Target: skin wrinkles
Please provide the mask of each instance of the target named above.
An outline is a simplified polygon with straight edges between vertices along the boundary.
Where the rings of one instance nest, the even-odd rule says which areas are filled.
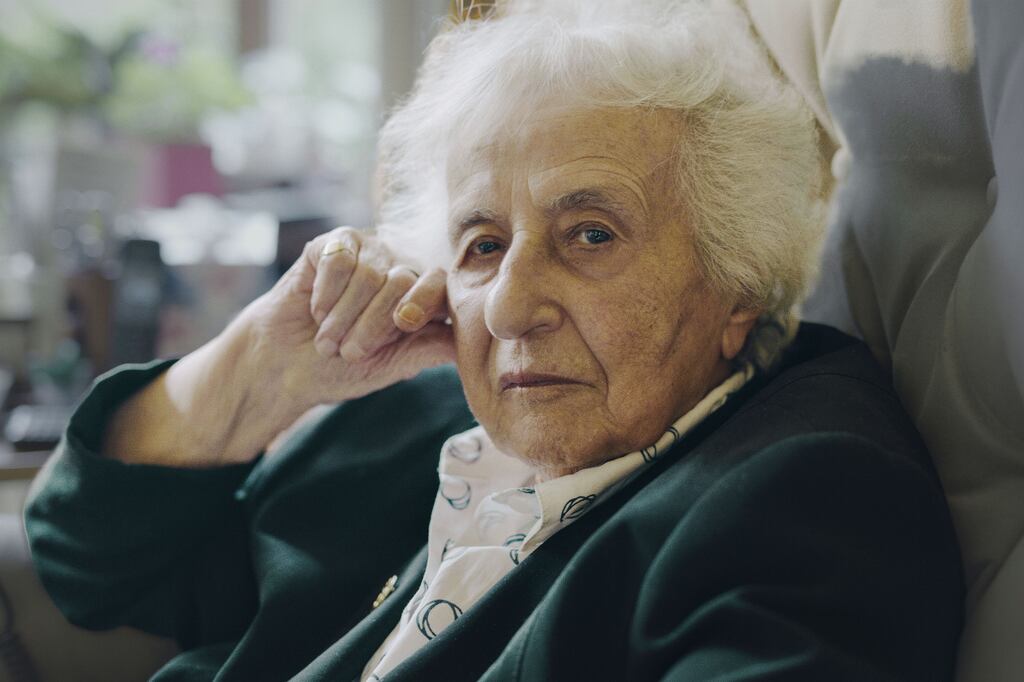
[[[553,199],[544,210],[546,217],[550,220],[555,220],[560,213],[590,210],[601,212],[620,222],[622,216],[631,217],[635,215],[627,204],[617,200],[614,195],[598,187],[588,187],[572,191]],[[484,208],[475,208],[463,217],[452,220],[452,227],[449,231],[449,242],[453,247],[457,245],[463,233],[477,225],[500,222],[501,218],[498,212]],[[628,229],[627,224],[620,224],[623,229]]]
[[[558,213],[579,210],[592,209],[605,211],[614,215],[620,213],[628,213],[628,208],[597,188],[584,188],[558,197],[545,209],[545,213],[549,219],[553,219]]]
[[[650,214],[645,196],[650,193],[649,187],[651,178],[637,175],[630,168],[617,169],[615,160],[605,157],[592,156],[578,158],[555,168],[533,171],[530,175],[531,194],[534,187],[541,187],[552,181],[554,176],[571,174],[578,168],[589,170],[599,169],[611,179],[611,183],[619,182],[628,192],[632,201],[622,202],[627,209],[632,202],[640,206],[640,212],[634,211],[633,217],[637,219],[646,220],[650,218]]]
[[[559,108],[528,119],[517,132],[494,136],[486,145],[456,149],[449,158],[448,182],[456,257],[448,276],[448,294],[460,374],[471,410],[501,450],[539,466],[544,477],[563,475],[648,445],[729,373],[725,348],[736,346],[736,335],[745,336],[756,317],[734,311],[735,303],[713,292],[701,274],[666,154],[678,146],[682,123],[670,113]],[[567,384],[502,387],[502,377],[511,372],[538,372],[565,377]]]

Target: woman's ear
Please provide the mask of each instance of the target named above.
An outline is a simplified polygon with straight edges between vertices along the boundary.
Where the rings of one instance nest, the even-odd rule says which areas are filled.
[[[764,310],[757,308],[737,307],[730,315],[723,330],[722,341],[722,356],[727,360],[733,360],[742,349],[749,333]]]

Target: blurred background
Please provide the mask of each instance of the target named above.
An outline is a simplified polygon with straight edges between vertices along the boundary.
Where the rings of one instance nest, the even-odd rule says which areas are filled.
[[[117,364],[185,354],[215,335],[241,307],[265,290],[289,266],[309,238],[338,224],[369,225],[372,215],[371,190],[376,132],[390,106],[410,88],[423,49],[449,11],[449,0],[251,0],[0,0],[0,426],[0,476],[31,472],[59,435],[70,409],[94,377]]]

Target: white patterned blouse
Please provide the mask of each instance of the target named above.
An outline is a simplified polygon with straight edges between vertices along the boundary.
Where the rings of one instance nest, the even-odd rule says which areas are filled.
[[[429,524],[427,565],[421,585],[405,608],[400,621],[363,668],[362,681],[380,679],[445,629],[553,534],[574,521],[627,482],[689,430],[724,404],[727,398],[746,383],[754,372],[748,367],[730,376],[667,429],[656,443],[596,466],[536,484],[537,470],[521,460],[498,451],[481,426],[449,438],[442,449],[438,468],[440,484]]]

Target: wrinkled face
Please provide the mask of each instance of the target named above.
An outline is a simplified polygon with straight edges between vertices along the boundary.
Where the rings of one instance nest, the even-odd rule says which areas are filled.
[[[650,443],[728,374],[729,338],[750,328],[731,320],[732,305],[706,286],[695,259],[684,199],[674,187],[674,150],[684,129],[670,112],[605,109],[549,108],[530,117],[517,132],[453,150],[448,162],[449,228],[455,256],[448,278],[449,305],[456,338],[458,367],[471,410],[501,450],[538,465],[547,478],[597,464]]]

